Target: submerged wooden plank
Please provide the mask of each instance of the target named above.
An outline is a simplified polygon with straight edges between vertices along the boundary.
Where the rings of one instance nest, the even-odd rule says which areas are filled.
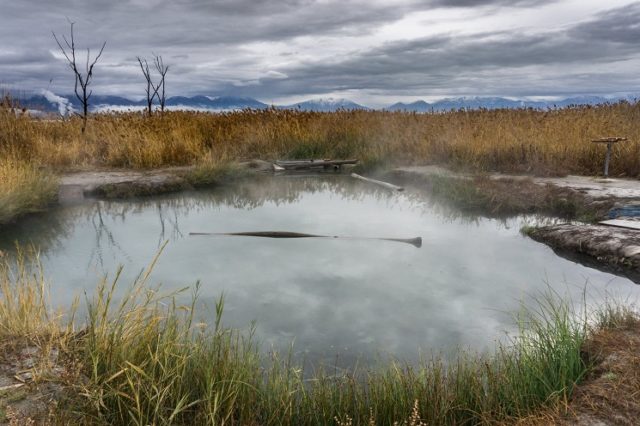
[[[640,230],[640,221],[625,220],[619,219],[612,219],[610,220],[600,221],[599,223],[604,225],[636,230]]]
[[[371,183],[393,190],[398,191],[404,191],[404,188],[393,184],[373,179],[364,177],[355,173],[351,173],[351,177],[358,179]]]

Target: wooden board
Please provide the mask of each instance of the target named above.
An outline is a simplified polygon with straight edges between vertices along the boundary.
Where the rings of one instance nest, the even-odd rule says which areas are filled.
[[[353,165],[358,163],[358,159],[350,159],[346,160],[277,160],[274,164],[284,169],[291,170],[295,170],[317,168],[328,168],[330,167],[339,168],[343,165]]]
[[[355,173],[351,173],[351,177],[358,179],[371,183],[393,190],[398,191],[404,191],[403,187],[398,186],[385,182],[369,178],[364,177]]]
[[[640,230],[640,221],[636,221],[616,219],[601,221],[599,223],[604,225],[624,228],[636,230]]]

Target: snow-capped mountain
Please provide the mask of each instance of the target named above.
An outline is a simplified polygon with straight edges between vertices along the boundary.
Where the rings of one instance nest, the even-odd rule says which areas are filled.
[[[607,98],[599,96],[577,96],[558,100],[544,101],[539,101],[521,100],[498,97],[468,97],[448,98],[442,99],[432,103],[428,103],[422,100],[411,103],[397,103],[390,106],[385,110],[394,111],[425,112],[434,112],[464,109],[499,109],[506,108],[510,109],[519,108],[532,108],[536,109],[557,108],[562,108],[570,106],[589,105],[594,105],[621,101],[624,100],[635,102],[636,98],[632,96],[613,98]]]
[[[637,96],[610,98],[598,96],[579,96],[549,101],[536,101],[512,99],[500,97],[468,97],[446,98],[430,103],[421,100],[411,103],[396,103],[384,109],[389,111],[434,112],[467,109],[536,108],[534,109],[561,108],[582,105],[593,105],[623,101],[637,102]],[[221,96],[217,97],[199,95],[190,97],[176,96],[167,98],[166,107],[171,110],[192,110],[218,112],[248,109],[266,109],[268,105],[253,98],[247,97]],[[31,110],[64,115],[81,109],[81,105],[75,95],[60,96],[44,89],[29,96],[22,95],[15,98],[21,106]],[[290,105],[281,106],[277,108],[307,111],[329,112],[339,110],[369,110],[370,108],[343,98],[318,98]],[[142,111],[146,106],[146,100],[133,100],[118,96],[93,95],[90,99],[90,111],[95,112],[122,111]]]
[[[547,102],[539,102],[519,100],[497,97],[459,97],[457,98],[448,98],[442,99],[430,104],[424,101],[419,101],[409,104],[398,103],[392,105],[387,109],[393,111],[413,111],[418,112],[445,111],[463,109],[478,109],[483,108],[490,109],[513,108],[543,108],[547,107]]]
[[[347,110],[367,110],[369,108],[344,98],[320,98],[316,99],[313,99],[298,103],[281,107],[281,108],[307,111],[328,112],[342,109]]]
[[[191,97],[175,96],[167,99],[166,105],[175,109],[217,110],[225,111],[247,109],[247,108],[256,109],[263,109],[269,106],[253,98],[247,97],[219,96],[221,97],[197,96]]]

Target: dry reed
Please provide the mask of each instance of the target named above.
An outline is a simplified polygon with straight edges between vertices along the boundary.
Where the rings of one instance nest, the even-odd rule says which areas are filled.
[[[332,113],[302,112],[272,109],[217,114],[190,112],[169,112],[149,118],[139,113],[101,114],[92,116],[87,131],[83,136],[79,119],[36,120],[12,113],[0,114],[0,156],[9,151],[32,163],[60,168],[95,166],[145,168],[213,162],[221,163],[243,159],[358,157],[369,167],[387,164],[413,164],[436,163],[477,171],[523,172],[538,174],[596,174],[601,172],[603,147],[589,141],[603,136],[627,136],[632,142],[615,145],[611,168],[611,175],[640,176],[640,145],[632,141],[640,141],[640,104],[620,103],[594,107],[577,107],[544,111],[527,109],[458,111],[424,114],[372,111],[340,111]]]

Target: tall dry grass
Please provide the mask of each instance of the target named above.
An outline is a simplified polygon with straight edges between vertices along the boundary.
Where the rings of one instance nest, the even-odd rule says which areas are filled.
[[[57,192],[57,179],[49,173],[39,170],[33,165],[21,160],[17,160],[10,158],[0,158],[0,225],[7,223],[22,215],[42,210],[55,199]]]
[[[439,163],[478,171],[524,172],[543,174],[597,174],[601,172],[604,146],[591,143],[591,139],[606,136],[627,136],[632,142],[615,145],[611,167],[612,175],[640,176],[640,104],[620,103],[595,107],[577,107],[545,111],[527,109],[463,111],[426,114],[371,111],[341,111],[333,113],[300,112],[279,110],[247,111],[219,114],[188,112],[170,112],[150,118],[138,113],[94,115],[91,119],[86,133],[82,135],[80,119],[74,118],[63,120],[34,120],[15,114],[0,114],[0,153],[10,151],[35,164],[64,168],[96,166],[140,168],[193,164],[214,161],[219,163],[248,158],[274,159],[281,158],[357,157],[367,165]]]

